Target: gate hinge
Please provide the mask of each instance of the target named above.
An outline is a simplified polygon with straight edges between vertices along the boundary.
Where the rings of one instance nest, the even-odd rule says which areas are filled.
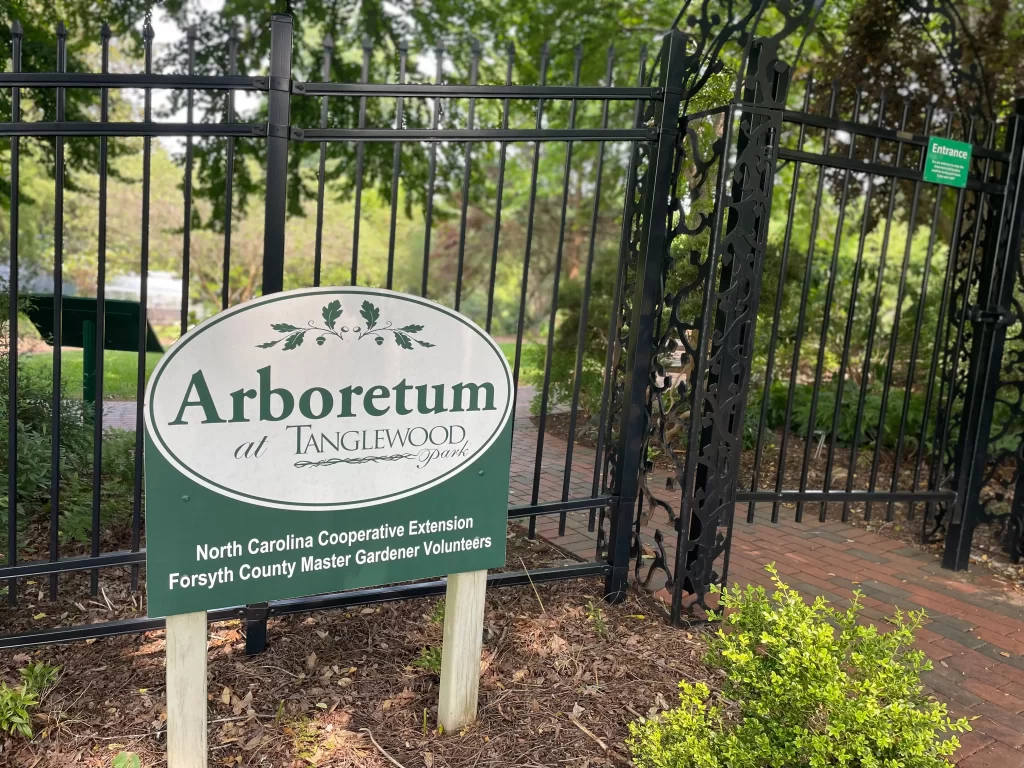
[[[291,131],[290,126],[286,125],[273,124],[268,122],[266,125],[266,131],[265,135],[269,137],[274,137],[288,139],[290,136]]]
[[[967,319],[975,323],[998,326],[1008,326],[1012,324],[1014,320],[1012,313],[1003,308],[997,307],[993,309],[984,309],[976,305],[969,306],[966,313]]]
[[[290,93],[292,89],[292,82],[290,79],[286,78],[271,76],[269,79],[269,89],[272,91],[281,91]]]

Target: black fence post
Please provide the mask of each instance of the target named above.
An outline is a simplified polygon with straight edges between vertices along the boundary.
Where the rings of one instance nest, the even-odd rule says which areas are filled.
[[[283,290],[288,146],[290,127],[290,101],[293,27],[291,16],[284,14],[274,14],[271,23],[271,38],[268,119],[264,247],[262,285],[262,294],[266,295]],[[246,605],[246,655],[255,655],[263,652],[266,648],[268,604]]]
[[[645,438],[648,428],[648,390],[654,357],[654,328],[662,301],[662,269],[668,246],[669,202],[683,79],[688,59],[684,34],[674,31],[664,37],[660,59],[659,88],[661,99],[655,102],[648,149],[648,163],[644,178],[643,216],[630,323],[614,492],[618,499],[611,509],[608,556],[611,571],[606,579],[605,598],[613,603],[625,599],[630,561],[634,513],[640,486],[640,475],[645,463]]]
[[[272,18],[267,139],[267,155],[265,221],[262,291],[265,295],[283,290],[288,146],[290,126],[290,97],[292,38],[293,30],[291,16],[275,13]]]
[[[999,387],[1007,329],[1014,315],[1011,303],[1019,268],[1024,227],[1024,98],[1017,98],[1006,136],[1006,147],[1010,157],[1002,173],[1005,191],[1000,205],[990,205],[985,218],[985,243],[976,305],[966,308],[973,330],[963,417],[955,458],[955,488],[957,493],[946,535],[943,567],[954,570],[966,570],[969,566],[973,534],[983,512],[980,496],[983,485],[995,403]]]

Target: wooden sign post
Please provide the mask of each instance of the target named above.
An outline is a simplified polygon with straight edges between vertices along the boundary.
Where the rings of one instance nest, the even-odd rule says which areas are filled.
[[[446,593],[438,715],[438,723],[445,731],[454,732],[476,720],[480,672],[487,572],[480,570],[449,575]]]
[[[178,339],[151,375],[145,399],[145,446],[148,609],[151,616],[167,616],[168,755],[171,768],[206,767],[206,610],[449,575],[439,721],[449,731],[475,720],[487,569],[504,565],[514,390],[512,375],[503,352],[483,330],[458,313],[422,298],[376,289],[345,287],[280,292],[240,304],[211,318]]]
[[[207,615],[205,610],[191,613],[168,616],[166,622],[166,651],[167,735],[168,768],[207,768]]]

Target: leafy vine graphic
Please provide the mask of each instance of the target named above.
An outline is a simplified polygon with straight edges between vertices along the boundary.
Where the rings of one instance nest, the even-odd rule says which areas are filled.
[[[371,337],[378,346],[383,344],[386,334],[390,333],[399,347],[409,350],[414,349],[414,343],[427,349],[436,345],[415,337],[425,326],[417,324],[411,324],[395,328],[390,320],[380,325],[380,309],[368,300],[362,302],[360,313],[366,325],[350,327],[338,324],[343,311],[340,300],[335,299],[323,307],[321,312],[325,327],[318,326],[314,320],[310,320],[305,328],[286,323],[271,323],[271,329],[285,335],[276,339],[255,346],[265,349],[274,347],[283,341],[283,350],[290,351],[302,346],[306,333],[317,332],[316,343],[320,346],[324,345],[329,335],[345,341],[345,333],[356,334],[356,341]]]
[[[349,458],[342,458],[336,457],[328,459],[316,461],[301,460],[294,463],[294,468],[299,468],[333,466],[340,464],[361,464],[382,461],[390,462],[416,458],[415,454],[406,453],[404,454],[399,454],[372,456]]]

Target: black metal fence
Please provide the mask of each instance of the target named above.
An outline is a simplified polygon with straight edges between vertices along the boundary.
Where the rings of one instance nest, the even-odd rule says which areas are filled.
[[[622,214],[601,212],[610,188],[621,196],[626,165],[607,158],[628,158],[630,145],[651,139],[651,129],[635,121],[635,102],[657,96],[651,86],[614,86],[615,56],[610,50],[603,85],[580,84],[581,51],[576,50],[572,84],[548,84],[549,51],[541,52],[539,85],[513,85],[514,51],[504,52],[506,83],[490,86],[477,82],[481,51],[474,47],[469,83],[444,82],[439,60],[436,82],[408,82],[408,47],[378,55],[393,57],[398,82],[368,83],[372,50],[365,46],[361,83],[307,82],[292,79],[290,17],[274,16],[269,76],[236,75],[237,41],[230,44],[230,75],[194,75],[195,37],[190,34],[187,74],[153,74],[153,30],[147,26],[143,36],[145,56],[143,74],[109,74],[110,33],[104,29],[101,73],[65,73],[65,29],[57,29],[58,72],[20,72],[21,33],[14,25],[12,73],[0,74],[0,86],[12,89],[14,114],[0,129],[11,141],[10,339],[18,338],[20,155],[26,141],[53,142],[55,165],[54,281],[51,452],[48,525],[36,525],[26,533],[8,501],[7,559],[0,571],[13,607],[26,580],[47,577],[50,601],[57,599],[62,574],[89,571],[91,594],[99,591],[101,570],[114,577],[129,565],[132,590],[137,589],[145,558],[141,394],[134,405],[134,470],[129,547],[105,552],[101,540],[103,448],[105,443],[103,343],[96,344],[96,409],[69,407],[61,365],[62,279],[64,272],[65,148],[69,142],[98,141],[98,237],[95,322],[97,338],[104,339],[105,293],[108,254],[110,146],[125,137],[142,137],[139,339],[136,392],[143,393],[146,379],[145,347],[153,217],[152,162],[155,137],[183,137],[180,333],[190,326],[195,211],[200,204],[194,197],[196,155],[212,147],[223,152],[221,307],[231,301],[234,213],[239,156],[258,157],[265,167],[266,187],[261,273],[263,294],[283,290],[289,277],[285,263],[289,189],[295,184],[293,156],[299,143],[318,144],[315,234],[311,283],[318,286],[337,255],[323,245],[332,146],[352,152],[354,215],[348,274],[353,285],[363,281],[409,290],[395,271],[403,164],[427,159],[423,260],[417,292],[464,310],[468,290],[488,292],[481,323],[490,331],[495,313],[495,275],[505,254],[499,253],[507,163],[533,163],[525,215],[524,251],[513,266],[521,272],[512,361],[517,386],[522,368],[530,292],[551,292],[541,304],[548,319],[542,348],[544,372],[536,392],[541,405],[536,432],[516,437],[520,474],[529,474],[527,498],[509,505],[509,520],[527,519],[532,536],[537,515],[560,515],[563,531],[567,514],[589,511],[590,529],[604,532],[606,507],[615,500],[608,487],[604,458],[613,414],[605,407],[597,417],[598,443],[583,478],[577,476],[580,456],[570,439],[564,456],[545,443],[555,328],[571,186],[583,172],[574,164],[574,147],[585,141],[598,147],[588,167],[589,225],[579,225],[589,244],[579,265],[585,274],[581,328],[586,330],[590,278],[597,258],[619,259],[618,231],[609,238],[598,227]],[[92,513],[88,555],[66,556],[61,537],[62,507],[61,452],[69,419],[92,423]],[[265,641],[267,616],[442,593],[444,579],[211,611],[209,619],[246,618],[248,651],[259,652]],[[454,285],[430,283],[435,184],[439,184],[439,154],[449,155],[460,147],[461,206]],[[474,147],[498,146],[491,245],[483,271],[471,285],[467,281],[466,235]],[[531,283],[535,221],[551,213],[538,211],[538,170],[543,152],[564,152],[560,212],[556,212],[554,263],[547,279]],[[385,262],[384,279],[365,278],[369,257],[359,235],[371,161],[390,198],[387,248],[372,255]],[[610,596],[623,596],[628,565],[597,555],[593,562],[489,576],[494,586],[604,575]],[[146,631],[163,625],[160,619],[135,618],[80,626],[60,627],[0,638],[0,648]],[[8,500],[19,499],[19,372],[17,344],[9,345],[7,480]],[[99,90],[98,120],[70,122],[64,116],[69,89]],[[110,93],[120,88],[143,91],[141,122],[110,120]],[[183,91],[187,122],[155,122],[153,91]],[[234,92],[248,91],[266,99],[266,123],[235,123]],[[22,98],[54,89],[55,120],[22,121]],[[304,98],[321,100],[320,125],[296,126],[290,118],[291,103]],[[208,109],[200,122],[195,120],[195,94],[226,91],[222,118]],[[331,127],[328,103],[344,99],[358,116],[355,127]],[[577,105],[584,102],[602,105],[589,126],[577,125]],[[481,126],[478,105],[497,104],[497,127]],[[22,552],[36,548],[45,528],[47,558],[23,561]],[[554,464],[561,492],[542,487],[542,476]],[[580,351],[570,411],[574,423],[580,394]],[[461,101],[468,107],[442,122],[442,110]],[[380,173],[382,145],[390,156],[390,173]],[[332,49],[329,39],[324,46],[324,72],[329,73]],[[515,126],[529,111],[533,126]],[[426,114],[429,124],[418,128],[413,120]]]
[[[419,293],[465,312],[497,335],[502,322],[514,330],[511,357],[518,387],[529,355],[538,357],[534,421],[521,412],[514,440],[511,519],[528,519],[531,537],[539,515],[558,515],[560,535],[570,514],[587,512],[595,560],[537,572],[492,574],[492,585],[601,575],[610,600],[624,596],[630,569],[663,570],[673,593],[672,619],[726,578],[735,513],[774,522],[792,505],[797,516],[905,515],[930,536],[946,534],[946,566],[966,568],[974,529],[1004,503],[1011,547],[1019,553],[1024,497],[1009,490],[1023,477],[1020,368],[1024,105],[1002,120],[963,108],[972,80],[951,61],[953,104],[791,78],[821,5],[809,1],[766,9],[754,2],[725,19],[706,6],[665,37],[652,61],[641,55],[637,86],[622,86],[610,51],[602,85],[581,85],[581,50],[573,52],[567,85],[549,85],[550,51],[541,51],[538,84],[514,84],[516,52],[490,55],[474,46],[462,83],[447,82],[443,52],[437,52],[434,78],[412,71],[406,44],[381,54],[364,45],[359,82],[331,82],[333,45],[325,40],[322,83],[293,79],[290,18],[274,16],[269,75],[236,75],[237,44],[231,44],[228,74],[194,75],[195,40],[188,38],[187,75],[153,75],[152,32],[146,27],[144,74],[107,74],[109,34],[104,35],[101,74],[65,73],[63,29],[58,32],[58,73],[20,73],[18,32],[14,34],[14,72],[0,75],[0,86],[12,89],[14,113],[0,133],[11,138],[11,339],[17,338],[19,157],[24,140],[52,142],[55,174],[53,347],[60,350],[66,142],[99,141],[97,335],[103,336],[109,154],[113,141],[142,136],[140,302],[145,309],[151,242],[153,138],[184,136],[180,332],[189,327],[196,211],[210,204],[223,231],[217,294],[221,308],[237,300],[237,209],[254,170],[267,178],[259,274],[263,293],[341,279]],[[45,537],[46,560],[21,561],[25,540],[11,501],[19,498],[18,365],[14,344],[9,351],[8,552],[0,573],[13,606],[21,580],[46,576],[55,600],[61,574],[88,570],[95,595],[101,569],[130,566],[133,589],[144,561],[141,409],[137,406],[130,546],[105,553],[99,535],[103,498],[99,482],[93,484],[89,555],[66,557],[61,547],[61,433],[70,418],[92,419],[93,475],[103,466],[104,408],[68,415],[58,353],[52,368],[49,516],[30,530]],[[267,616],[439,593],[443,579],[227,609],[209,618],[246,618],[250,651],[263,647]],[[972,143],[970,178],[962,190],[923,183],[924,148],[934,134]],[[161,620],[131,619],[0,638],[0,647],[136,632],[159,627]],[[287,238],[305,193],[316,205],[308,275],[289,263]],[[403,262],[402,189],[415,189],[423,211],[421,263]],[[332,182],[344,184],[355,210],[343,257],[330,243]],[[142,89],[142,121],[110,121],[110,90]],[[67,89],[99,90],[98,120],[66,121]],[[152,90],[183,91],[184,123],[154,122]],[[21,121],[21,92],[55,91],[54,120]],[[266,100],[266,122],[237,124],[233,93],[246,90]],[[225,169],[215,199],[194,200],[195,165]],[[955,21],[943,4],[907,4],[911,20],[949,19],[949,49],[956,52]],[[512,298],[499,295],[497,274],[509,270],[518,277]],[[731,99],[706,97],[730,73],[736,77]],[[373,187],[388,201],[384,218],[367,213]],[[502,84],[481,84],[481,64],[506,75]],[[97,349],[97,403],[103,403],[103,344]],[[675,531],[645,538],[656,513]],[[567,435],[564,451],[547,435],[561,418]],[[561,170],[549,191],[540,170],[551,161]],[[147,363],[140,343],[136,392],[143,391]],[[320,110],[315,126],[297,123],[316,99]],[[196,123],[194,94],[212,94],[206,110]],[[575,304],[566,297],[568,275],[574,271]],[[592,427],[590,445],[576,440],[583,426]],[[535,320],[542,341],[527,350]],[[388,76],[370,81],[383,60]]]

